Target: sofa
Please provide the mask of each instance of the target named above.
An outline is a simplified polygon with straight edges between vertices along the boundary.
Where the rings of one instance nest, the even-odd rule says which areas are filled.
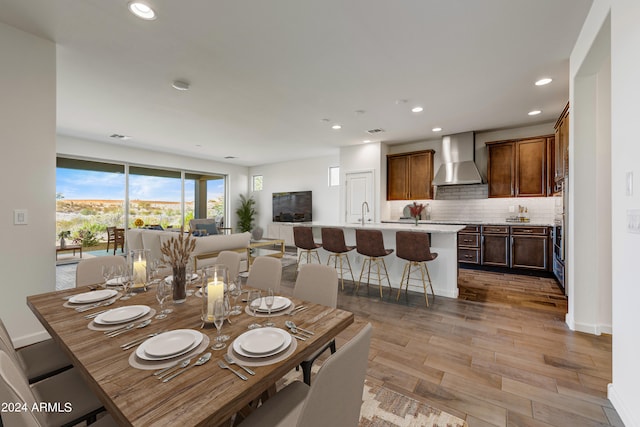
[[[196,241],[195,248],[192,254],[194,261],[194,265],[198,270],[214,264],[218,253],[225,250],[235,251],[240,253],[242,258],[240,271],[247,271],[248,267],[247,260],[247,250],[249,246],[252,233],[246,232],[225,235],[221,234],[196,237],[192,236]],[[144,229],[131,229],[127,231],[126,241],[129,250],[144,249],[150,250],[150,255],[152,259],[157,259],[162,260],[161,246],[165,241],[178,236],[179,230],[175,231],[168,231]]]

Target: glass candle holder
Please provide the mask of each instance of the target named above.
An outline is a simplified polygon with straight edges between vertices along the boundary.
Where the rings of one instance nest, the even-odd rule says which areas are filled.
[[[150,264],[151,258],[149,249],[140,249],[130,251],[130,263],[132,275],[132,289],[145,289],[150,280]]]
[[[202,293],[202,321],[208,323],[213,323],[214,319],[214,304],[217,299],[220,299],[224,300],[224,291],[228,281],[228,270],[226,266],[218,264],[205,268],[203,283],[201,291]]]

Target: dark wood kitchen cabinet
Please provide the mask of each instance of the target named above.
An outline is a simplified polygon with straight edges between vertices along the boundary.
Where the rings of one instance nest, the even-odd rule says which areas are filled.
[[[433,198],[433,160],[434,150],[425,150],[421,151],[389,155],[387,157],[387,200],[421,200]]]
[[[477,225],[471,225],[466,227],[458,232],[458,259],[459,263],[476,264],[481,264],[481,255],[480,238],[481,226]]]
[[[487,143],[488,155],[488,165],[487,172],[489,197],[515,197],[515,145],[510,141],[505,143]]]
[[[569,136],[569,105],[568,102],[555,125],[554,170],[554,179],[556,183],[560,182],[568,175],[568,158]]]
[[[482,245],[482,265],[505,267],[509,267],[510,239],[510,233],[509,226],[504,226],[486,225],[482,227],[482,235],[481,239]]]
[[[511,261],[510,266],[513,268],[522,268],[540,270],[549,270],[549,238],[548,227],[534,226],[511,226],[511,240],[510,255]]]

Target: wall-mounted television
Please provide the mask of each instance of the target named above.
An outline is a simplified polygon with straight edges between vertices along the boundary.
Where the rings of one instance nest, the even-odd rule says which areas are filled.
[[[297,191],[295,192],[283,192],[273,193],[272,199],[273,222],[307,222],[312,221],[312,191]]]

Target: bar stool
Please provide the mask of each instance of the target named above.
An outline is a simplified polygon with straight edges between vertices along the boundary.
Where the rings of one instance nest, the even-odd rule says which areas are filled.
[[[306,254],[306,263],[308,264],[313,261],[313,255],[315,255],[318,263],[321,264],[317,248],[323,247],[321,244],[315,243],[312,230],[310,227],[298,226],[294,226],[293,229],[294,239],[294,243],[297,248],[301,250],[297,260],[297,268],[299,269],[302,256]]]
[[[351,275],[353,283],[355,281],[348,256],[348,252],[352,251],[356,247],[352,246],[346,246],[343,230],[341,228],[329,227],[321,228],[322,242],[322,246],[326,251],[330,253],[326,264],[329,265],[332,258],[334,259],[334,268],[339,271],[342,290],[344,290],[344,279],[343,274],[345,269],[343,265],[343,258],[345,258],[347,262],[348,270]],[[339,268],[338,265],[338,258],[339,260]]]
[[[426,233],[418,232],[398,231],[396,234],[396,248],[398,257],[408,261],[405,265],[401,281],[396,300],[398,301],[403,285],[406,284],[405,296],[407,294],[411,271],[415,272],[420,271],[422,284],[424,290],[426,305],[428,308],[429,304],[425,278],[425,271],[433,297],[435,301],[435,295],[427,266],[427,262],[435,259],[439,255],[430,251],[429,235]]]
[[[360,277],[355,291],[357,294],[366,267],[368,264],[367,279],[367,285],[369,287],[372,263],[376,266],[377,279],[379,288],[380,298],[383,298],[382,285],[383,277],[386,277],[391,293],[391,287],[385,261],[383,257],[392,253],[394,249],[385,249],[382,232],[379,230],[366,230],[356,229],[356,248],[357,252],[365,256],[362,266]],[[381,275],[381,265],[384,271]]]

